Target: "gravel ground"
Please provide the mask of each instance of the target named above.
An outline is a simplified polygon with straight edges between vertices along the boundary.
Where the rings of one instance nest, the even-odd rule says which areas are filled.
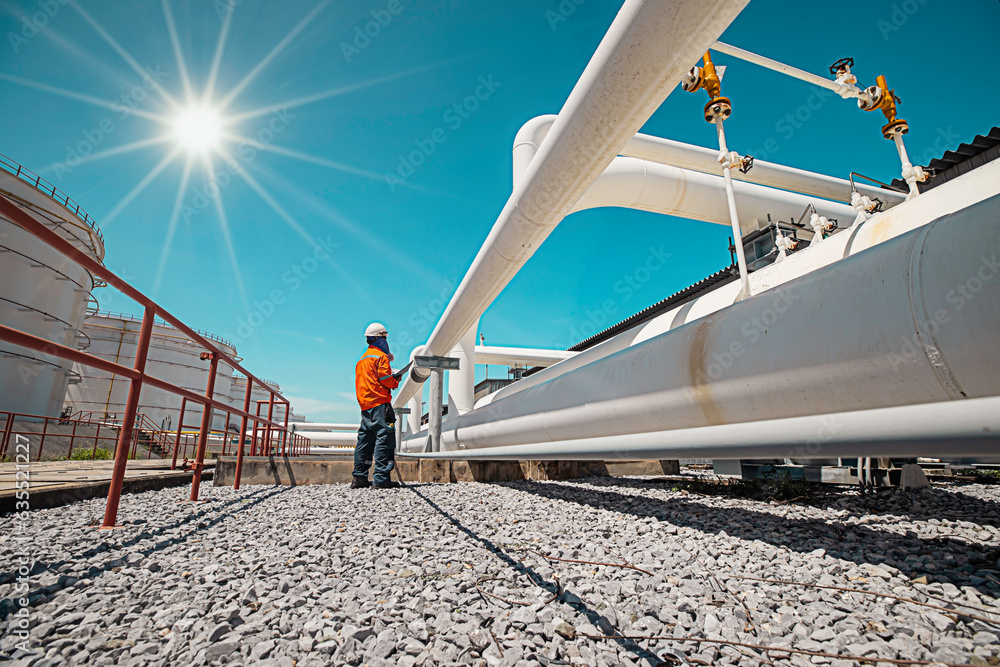
[[[505,484],[416,485],[394,491],[355,490],[342,486],[204,488],[204,505],[179,504],[187,489],[170,489],[123,497],[120,531],[97,532],[102,500],[26,513],[25,540],[16,548],[14,517],[4,515],[0,560],[0,659],[13,658],[16,664],[244,664],[493,665],[778,664],[858,664],[851,660],[671,639],[633,640],[625,637],[696,637],[855,656],[955,663],[1000,664],[1000,487],[971,485],[862,497],[853,491],[836,492],[813,505],[751,501],[681,492],[652,480],[591,478],[566,482],[520,482]],[[19,547],[30,553],[30,653],[17,646],[14,604]],[[746,577],[858,589],[879,595],[737,578]],[[629,565],[640,569],[549,560],[541,556]],[[938,610],[881,594],[916,600],[958,611]]]

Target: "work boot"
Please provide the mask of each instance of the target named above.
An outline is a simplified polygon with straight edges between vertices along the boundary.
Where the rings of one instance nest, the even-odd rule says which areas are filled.
[[[367,488],[371,486],[371,482],[365,477],[354,476],[351,483],[350,488],[353,489]]]
[[[375,483],[372,488],[381,489],[393,489],[401,487],[400,483],[391,480],[385,482]]]

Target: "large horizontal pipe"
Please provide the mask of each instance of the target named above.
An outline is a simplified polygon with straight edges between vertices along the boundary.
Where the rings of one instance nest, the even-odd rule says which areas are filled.
[[[575,356],[579,353],[560,350],[491,346],[475,346],[475,364],[490,364],[503,365],[520,364],[536,366],[548,366]]]
[[[548,379],[447,422],[442,438],[445,449],[503,446],[776,419],[814,414],[1000,395],[1000,335],[1000,267],[999,195],[908,233],[695,320],[655,334],[635,336],[632,345],[572,371]],[[886,233],[892,229],[875,225],[868,233]],[[912,199],[898,208],[920,202]],[[967,186],[984,185],[976,179]]]
[[[325,423],[303,422],[294,422],[289,424],[289,427],[295,427],[297,432],[326,431],[352,431],[357,432],[359,428],[359,424],[343,423]]]
[[[622,156],[616,158],[574,206],[574,212],[591,208],[614,206],[646,211],[731,226],[724,179],[720,176]],[[812,205],[818,214],[847,225],[853,221],[857,213],[850,205],[754,184],[737,181],[734,185],[735,199],[743,233],[748,233],[768,224],[769,218],[776,221],[800,218]],[[812,236],[812,230],[805,232],[806,239]]]
[[[315,431],[311,432],[301,432],[297,431],[296,433],[308,439],[312,445],[353,447],[356,444],[358,437],[356,426],[354,432],[335,431],[333,432]]]
[[[646,433],[639,433],[512,446],[421,454],[415,453],[399,455],[426,458],[477,460],[643,460],[688,458],[703,459],[846,457],[976,456],[1000,454],[1000,397],[886,408]]]
[[[756,159],[747,174],[737,170],[731,175],[737,180],[842,202],[850,202],[852,194],[851,183],[847,180]],[[718,159],[718,150],[644,134],[635,134],[621,150],[619,155],[710,174],[721,175],[722,169]],[[555,120],[556,115],[543,115],[532,119],[523,126],[516,136],[513,150],[514,180],[515,185],[520,181]],[[890,203],[899,203],[905,199],[906,194],[857,182],[856,187],[861,194],[879,198]]]
[[[909,232],[955,210],[956,202],[975,203],[1000,195],[1000,160],[985,165],[966,177],[954,180],[923,193],[916,204],[912,199],[879,214],[849,230],[844,230],[781,261],[754,272],[750,277],[754,294],[777,286]],[[583,352],[572,360],[559,363],[523,379],[479,400],[478,407],[538,385],[604,357],[726,308],[734,302],[739,284],[727,285],[662,314],[642,325],[626,331]]]
[[[448,354],[585,192],[670,93],[682,77],[747,4],[747,0],[626,0],[565,104],[551,130],[551,138],[534,157],[521,183],[516,187],[424,347],[421,354],[439,356]],[[401,387],[393,404],[401,407],[416,393],[420,385],[411,374]]]

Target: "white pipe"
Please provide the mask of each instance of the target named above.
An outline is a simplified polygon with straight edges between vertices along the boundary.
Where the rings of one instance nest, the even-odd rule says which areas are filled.
[[[720,155],[724,157],[723,172],[725,191],[732,232],[741,284],[741,291],[738,298],[749,298],[752,294],[749,281],[749,273],[745,256],[745,251],[742,241],[742,231],[736,203],[728,148],[726,143],[723,120],[721,117],[716,117],[715,122],[720,150]]]
[[[473,409],[474,405],[475,384],[476,342],[478,330],[478,318],[474,325],[463,335],[458,344],[452,351],[449,356],[459,358],[459,370],[448,370],[448,418],[467,413]]]
[[[516,187],[423,349],[425,354],[442,356],[451,350],[554,229],[628,141],[652,115],[688,69],[722,33],[749,0],[626,0],[560,113],[540,151],[534,156],[522,182]],[[415,368],[398,391],[395,405],[402,405],[419,390],[418,380],[428,376]]]
[[[835,80],[828,79],[731,45],[720,42],[716,42],[712,50],[746,61],[832,91],[842,96],[857,97],[861,91],[855,86],[839,83]]]
[[[357,432],[359,428],[359,424],[343,423],[321,423],[305,422],[290,424],[289,426],[295,426],[296,432],[325,431],[352,431]]]
[[[358,437],[356,426],[354,432],[346,432],[342,431],[326,432],[320,431],[305,433],[296,433],[309,439],[311,445],[328,446],[353,447],[356,444]]]
[[[813,415],[818,404],[828,413],[1000,395],[1000,338],[991,334],[1000,329],[999,292],[985,284],[1000,277],[995,258],[1000,255],[1000,228],[995,223],[1000,195],[988,200],[835,263],[711,314],[691,313],[687,323],[661,333],[636,332],[631,346],[570,372],[547,378],[452,421],[442,438],[445,449],[503,446]],[[865,224],[869,237],[860,243],[862,248],[893,227],[877,217]],[[909,208],[941,189],[936,188],[904,204],[915,215],[926,207]],[[989,175],[984,168],[971,187],[984,186]],[[820,254],[827,253],[833,237],[816,247]],[[978,297],[961,296],[964,287],[968,293],[976,284]],[[859,233],[838,235],[861,241]],[[781,264],[792,264],[796,254]]]
[[[755,271],[750,277],[752,288],[757,292],[772,288],[916,229],[942,216],[955,213],[957,201],[969,205],[1000,195],[1000,161],[993,161],[971,173],[921,194],[919,206],[909,201],[874,216],[805,249],[787,256],[784,260]],[[480,399],[477,408],[540,384],[599,359],[688,323],[717,312],[733,303],[737,288],[732,283],[664,313],[638,327],[628,330],[581,353],[572,360],[556,364]]]
[[[970,400],[914,405],[646,433],[639,433],[483,449],[465,449],[434,454],[400,454],[414,457],[474,460],[645,460],[691,458],[700,459],[839,457],[869,456],[876,457],[909,457],[921,454],[957,456],[996,455],[1000,448],[1000,396]]]
[[[600,207],[623,207],[725,225],[731,225],[731,214],[724,177],[626,157],[617,157],[574,206],[573,212]],[[800,218],[811,204],[824,217],[836,219],[847,227],[857,214],[850,205],[745,182],[734,182],[736,212],[741,223],[741,235],[767,225],[768,215],[775,221]],[[803,237],[808,240],[813,232],[807,230]]]
[[[407,431],[408,434],[414,434],[422,430],[422,415],[423,411],[422,392],[418,392],[408,401],[407,406],[410,411],[407,417],[407,422],[408,426]]]
[[[847,180],[755,159],[753,167],[747,174],[737,172],[732,175],[735,180],[752,183],[842,202],[850,202],[852,195],[851,183]],[[621,151],[620,155],[715,175],[722,174],[717,150],[644,134],[636,134]],[[519,131],[515,140],[514,165],[514,182],[519,182],[534,153],[541,144],[555,119],[555,115],[543,115],[529,120]],[[863,195],[879,198],[891,204],[899,203],[905,199],[905,194],[858,183],[857,188]]]
[[[475,346],[475,364],[488,364],[505,365],[520,364],[546,367],[573,357],[579,353],[561,350],[492,346]]]

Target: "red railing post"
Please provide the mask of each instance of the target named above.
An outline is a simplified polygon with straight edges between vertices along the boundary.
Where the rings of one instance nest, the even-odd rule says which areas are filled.
[[[75,434],[78,423],[75,419],[72,423],[72,430],[67,455],[67,459],[71,459],[73,445],[75,441]]]
[[[285,401],[285,410],[284,429],[282,433],[282,455],[284,456],[286,453],[286,445],[289,444],[287,440],[290,409],[290,402]]]
[[[272,451],[272,426],[274,403],[274,394],[273,390],[269,390],[267,424],[265,434],[266,432],[266,439],[267,455],[270,456]]]
[[[186,409],[187,398],[185,396],[182,400],[181,410],[180,411],[176,436],[174,445],[174,449],[172,457],[171,470],[175,470],[177,461],[184,416]]]
[[[208,434],[211,422],[213,408],[211,402],[214,397],[214,392],[219,355],[214,352],[203,352],[200,358],[210,360],[209,375],[205,394],[207,402],[203,406],[203,411],[201,425],[199,433],[196,457],[192,480],[192,485],[190,501],[194,502],[198,500],[202,472],[208,439]]]
[[[96,460],[96,450],[98,447],[98,443],[100,436],[101,423],[97,421],[97,429],[95,434],[93,450],[92,451],[92,460]]]
[[[235,475],[234,476],[234,491],[240,488],[241,475],[245,445],[245,437],[247,432],[248,422],[248,415],[251,400],[252,386],[252,382],[248,376],[243,409],[244,415],[241,420]]]
[[[154,308],[146,306],[136,351],[134,370],[140,373],[138,377],[131,379],[123,421],[114,460],[114,467],[102,529],[115,527],[127,462],[128,448],[137,411],[143,380],[147,356],[155,315]]]
[[[44,442],[47,434],[47,430],[49,419],[47,416],[43,421],[43,432],[42,430],[39,446],[39,450],[37,456],[37,460],[41,461]]]
[[[224,428],[224,433],[221,456],[225,456],[227,448],[229,436],[229,426],[231,418],[231,414],[227,410],[226,415],[226,420]]]
[[[9,412],[3,435],[2,442],[0,445],[0,459],[4,458],[7,453],[9,442],[14,421],[14,412]]]

